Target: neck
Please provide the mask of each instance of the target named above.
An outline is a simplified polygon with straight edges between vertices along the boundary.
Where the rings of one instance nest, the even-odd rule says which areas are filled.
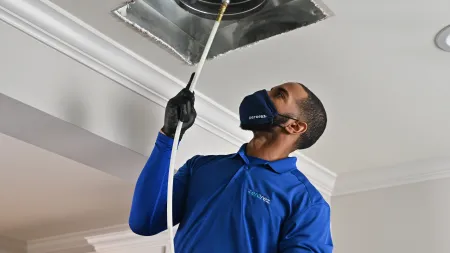
[[[274,161],[286,158],[292,152],[291,145],[285,145],[289,142],[280,136],[273,133],[256,133],[251,141],[247,144],[246,151],[247,155],[259,158],[265,160],[270,161]]]

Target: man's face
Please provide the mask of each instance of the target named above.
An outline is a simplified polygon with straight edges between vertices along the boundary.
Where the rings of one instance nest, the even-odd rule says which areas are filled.
[[[276,108],[279,114],[285,115],[294,118],[298,119],[301,114],[297,101],[307,98],[308,95],[301,85],[297,83],[284,83],[284,84],[274,87],[268,92],[269,96]],[[283,119],[278,119],[286,122],[289,120],[286,118]]]
[[[271,89],[271,90],[267,92],[269,98],[273,103],[278,114],[273,120],[272,124],[262,125],[252,125],[243,127],[244,130],[250,130],[255,133],[260,132],[272,132],[276,129],[284,129],[288,134],[297,133],[303,133],[307,127],[306,123],[300,121],[301,112],[299,108],[298,101],[307,98],[308,95],[302,86],[297,83],[284,83]]]

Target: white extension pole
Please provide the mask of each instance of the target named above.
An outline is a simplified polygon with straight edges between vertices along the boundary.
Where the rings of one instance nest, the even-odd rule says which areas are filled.
[[[175,253],[174,243],[173,222],[173,181],[175,166],[176,155],[180,136],[183,122],[179,121],[176,129],[171,155],[169,171],[168,180],[167,203],[167,224],[169,235],[170,244],[169,253]],[[219,27],[221,21],[224,13],[229,3],[229,0],[223,0],[216,22],[215,22],[197,67],[194,78],[190,86],[190,91],[193,91],[197,83],[212,44]]]

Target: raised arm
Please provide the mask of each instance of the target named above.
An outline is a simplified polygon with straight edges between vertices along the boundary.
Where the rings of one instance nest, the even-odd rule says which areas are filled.
[[[157,137],[156,143],[151,155],[141,173],[139,177],[135,188],[129,220],[129,226],[134,233],[141,235],[153,235],[167,229],[166,215],[167,199],[167,186],[169,166],[174,134],[179,120],[183,121],[183,125],[180,140],[186,130],[193,125],[196,117],[196,112],[194,108],[194,94],[185,88],[169,101],[165,111],[164,125]],[[189,182],[190,161],[188,161],[177,173],[174,178],[173,195],[173,223],[177,224],[181,221],[184,210],[184,205],[186,197],[186,193]],[[188,88],[193,79],[193,74],[187,86]]]

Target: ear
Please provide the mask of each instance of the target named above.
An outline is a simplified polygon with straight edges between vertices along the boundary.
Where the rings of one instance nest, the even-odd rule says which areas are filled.
[[[286,131],[290,133],[291,134],[303,134],[307,129],[308,128],[307,123],[298,121],[293,121],[293,122],[285,127]]]

